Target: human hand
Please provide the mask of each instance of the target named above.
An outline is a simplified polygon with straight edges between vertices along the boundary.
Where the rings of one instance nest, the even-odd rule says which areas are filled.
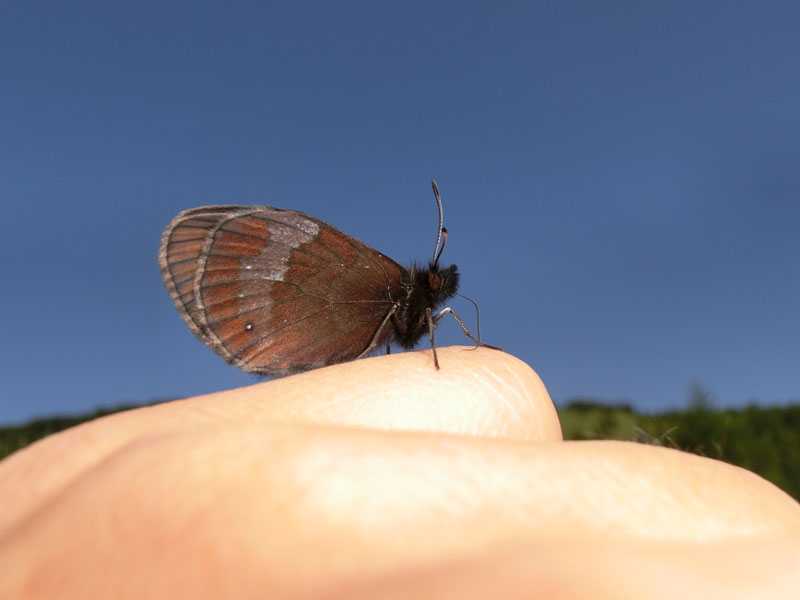
[[[115,414],[44,439],[0,463],[0,597],[163,598],[334,597],[517,598],[673,598],[678,594],[707,598],[794,598],[800,588],[800,504],[752,473],[723,463],[664,448],[617,442],[563,442],[554,408],[541,381],[527,365],[500,351],[438,348],[442,370],[433,370],[429,351],[365,359],[235,390]]]

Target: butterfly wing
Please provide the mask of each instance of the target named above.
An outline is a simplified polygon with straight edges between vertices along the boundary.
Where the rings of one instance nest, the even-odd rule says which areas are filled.
[[[392,328],[384,322],[398,296],[405,270],[391,259],[320,220],[300,212],[267,207],[216,206],[192,209],[179,214],[163,233],[159,257],[163,279],[173,301],[190,329],[223,358],[248,372],[281,375],[350,360],[366,351],[374,340],[379,345],[387,339]]]

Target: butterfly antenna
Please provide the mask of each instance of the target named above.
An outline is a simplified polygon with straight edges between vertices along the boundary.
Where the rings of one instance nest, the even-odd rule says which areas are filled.
[[[437,203],[439,215],[439,220],[436,244],[433,256],[433,260],[434,264],[438,264],[438,261],[446,243],[446,230],[443,226],[443,211],[442,204],[437,184],[436,184],[435,180],[431,180],[432,187]]]

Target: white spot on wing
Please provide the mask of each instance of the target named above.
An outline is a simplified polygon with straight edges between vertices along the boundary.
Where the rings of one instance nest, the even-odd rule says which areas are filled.
[[[272,238],[277,242],[291,247],[296,248],[303,244],[310,242],[319,232],[319,226],[315,223],[302,219],[296,219],[285,227],[278,227],[271,231]]]
[[[284,281],[284,276],[287,270],[287,261],[283,261],[283,263],[278,267],[265,273],[262,279],[273,281]]]
[[[298,248],[304,244],[311,242],[319,232],[319,225],[296,214],[277,212],[270,215],[272,221],[283,224],[270,227],[270,239],[276,243],[266,245],[259,258],[260,272],[262,279],[267,280],[281,282],[285,281],[285,275],[289,268],[288,257],[289,253],[286,249]]]

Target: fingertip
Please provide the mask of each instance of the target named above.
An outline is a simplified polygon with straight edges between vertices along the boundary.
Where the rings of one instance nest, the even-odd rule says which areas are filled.
[[[230,398],[245,398],[253,410],[284,421],[355,425],[386,429],[434,431],[518,440],[551,441],[562,439],[560,426],[554,406],[541,380],[529,365],[506,353],[492,349],[456,346],[437,349],[440,370],[435,368],[430,350],[386,355],[349,362],[225,393]]]

